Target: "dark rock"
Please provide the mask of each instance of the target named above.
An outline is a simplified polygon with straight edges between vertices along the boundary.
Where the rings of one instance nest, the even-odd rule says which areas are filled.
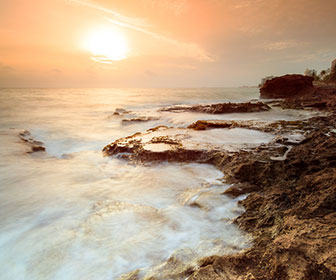
[[[158,273],[156,279],[185,279],[222,279],[233,280],[238,279],[247,280],[290,279],[299,280],[336,279],[336,135],[335,131],[336,123],[334,89],[327,87],[316,88],[318,96],[304,96],[279,102],[280,106],[299,108],[313,107],[312,104],[327,104],[316,106],[329,112],[328,116],[311,118],[305,121],[280,121],[268,124],[227,121],[199,121],[189,127],[193,129],[200,130],[215,128],[229,128],[243,126],[279,134],[295,130],[305,131],[305,140],[293,142],[280,137],[270,144],[265,144],[250,150],[243,150],[233,153],[209,150],[199,151],[183,149],[170,138],[159,137],[153,142],[173,145],[174,149],[163,152],[146,151],[135,142],[126,141],[129,145],[124,145],[124,141],[113,143],[104,148],[104,152],[109,155],[127,151],[132,155],[128,158],[146,162],[166,160],[170,161],[195,162],[212,164],[226,174],[226,181],[233,184],[224,194],[234,197],[244,194],[251,193],[239,203],[245,208],[245,212],[234,221],[239,227],[252,235],[254,239],[252,247],[238,254],[207,257],[199,261],[199,268],[179,270],[176,278]],[[286,156],[284,160],[272,160],[276,154],[282,156],[285,152]],[[151,131],[163,129],[158,126]],[[193,207],[200,207],[194,203]]]
[[[150,117],[141,116],[137,117],[128,119],[123,119],[122,122],[125,123],[141,122],[146,122],[160,119],[155,117]]]
[[[43,151],[47,150],[46,149],[43,142],[35,140],[32,136],[30,132],[28,130],[24,130],[18,134],[19,138],[26,143],[31,147],[31,151],[28,152],[30,153]]]
[[[44,146],[34,146],[36,145],[32,146],[32,152],[45,151],[46,150]]]
[[[233,121],[220,121],[214,120],[216,121],[209,120],[211,121],[203,120],[199,120],[194,123],[188,126],[189,129],[200,130],[205,130],[209,128],[229,128],[240,127],[237,122]]]
[[[264,85],[260,89],[260,98],[291,98],[306,95],[310,95],[314,93],[313,78],[309,76],[295,74],[293,75],[287,75],[279,77],[274,78],[266,81]]]
[[[160,111],[177,112],[193,112],[213,114],[217,114],[238,113],[247,113],[256,112],[267,111],[271,109],[268,105],[262,102],[256,102],[236,103],[232,103],[223,103],[207,105],[184,106],[175,106],[161,109]]]

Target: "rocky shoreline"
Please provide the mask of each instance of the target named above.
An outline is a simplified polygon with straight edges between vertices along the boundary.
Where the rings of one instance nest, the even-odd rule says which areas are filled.
[[[319,110],[326,112],[327,116],[314,117],[303,121],[280,121],[269,123],[246,121],[197,121],[188,127],[189,131],[211,130],[217,128],[224,128],[228,129],[243,128],[270,133],[276,136],[272,142],[237,150],[229,151],[211,146],[198,148],[185,146],[179,133],[164,135],[170,128],[158,127],[144,133],[140,133],[115,141],[103,149],[104,155],[114,155],[137,162],[194,162],[212,164],[225,173],[225,181],[233,185],[222,194],[233,197],[248,194],[247,198],[241,202],[246,211],[234,221],[239,227],[252,235],[254,240],[252,247],[240,253],[232,255],[207,257],[198,261],[197,267],[184,267],[173,261],[168,262],[169,266],[164,274],[158,274],[147,279],[242,279],[336,279],[336,98],[336,87],[321,86],[299,96],[264,103],[258,102],[258,108],[266,108],[272,105],[283,108]],[[227,107],[221,105],[193,106],[198,113],[200,108],[212,113],[209,108]],[[138,273],[134,272],[121,279],[138,279]],[[147,147],[156,144],[163,144],[158,151]],[[290,137],[290,134],[301,132],[302,137]],[[156,136],[150,134],[162,130],[163,135]],[[146,142],[142,140],[149,135],[150,140]],[[180,110],[195,110],[188,108],[184,108]]]

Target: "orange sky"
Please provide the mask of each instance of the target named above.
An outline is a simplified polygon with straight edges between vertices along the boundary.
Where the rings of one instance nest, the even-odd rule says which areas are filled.
[[[307,68],[315,68],[319,70],[329,67],[331,60],[336,58],[336,0],[330,0],[174,0],[56,0],[0,0],[0,86],[5,87],[187,87],[256,85],[263,76],[297,72],[301,73]],[[111,29],[117,30],[125,40],[127,47],[127,58],[118,61],[108,60],[108,64],[94,60],[92,51],[84,43],[98,37],[91,34]],[[106,42],[95,39],[101,46],[99,50],[109,48],[117,41]]]

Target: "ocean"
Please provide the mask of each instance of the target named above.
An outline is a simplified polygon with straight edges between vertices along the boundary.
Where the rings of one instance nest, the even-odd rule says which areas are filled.
[[[230,186],[221,178],[225,175],[211,165],[191,163],[185,164],[167,162],[139,165],[118,158],[102,156],[101,148],[117,139],[161,125],[185,128],[193,122],[204,119],[251,120],[267,121],[300,119],[309,117],[309,112],[275,109],[268,112],[214,115],[186,112],[182,113],[158,111],[163,107],[173,105],[208,104],[222,102],[240,102],[258,98],[258,88],[191,88],[187,89],[0,89],[0,258],[1,280],[18,279],[117,279],[122,275],[138,269],[141,277],[153,275],[164,266],[169,258],[188,264],[195,264],[199,258],[216,254],[232,254],[250,246],[250,237],[236,227],[232,221],[245,210],[236,203],[245,197],[232,199],[221,194]],[[201,132],[200,141],[240,144],[248,143],[257,144],[271,141],[273,135],[244,129],[232,131],[221,129],[213,133]],[[27,153],[30,147],[17,136],[22,130],[28,130],[35,139],[44,143],[47,152]],[[122,121],[139,117],[151,117],[150,121],[138,122]],[[189,203],[198,198],[205,207],[191,207]]]

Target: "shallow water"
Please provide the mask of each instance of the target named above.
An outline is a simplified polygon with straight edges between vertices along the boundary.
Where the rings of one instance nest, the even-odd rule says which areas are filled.
[[[122,274],[137,269],[142,269],[143,274],[166,260],[173,254],[178,254],[179,258],[191,261],[205,255],[235,252],[249,245],[247,237],[230,222],[244,210],[237,205],[237,201],[220,194],[229,186],[220,180],[224,175],[212,166],[195,164],[162,164],[143,166],[136,166],[121,160],[102,156],[101,149],[113,140],[160,125],[184,128],[197,119],[255,119],[259,120],[304,118],[306,113],[277,110],[265,113],[218,115],[214,116],[202,114],[158,112],[159,107],[175,104],[189,104],[247,100],[257,97],[257,89],[33,89],[0,89],[0,257],[1,279],[116,279]],[[259,143],[271,140],[272,136],[239,129],[235,131],[213,130],[206,135],[193,132],[200,143],[207,142],[225,144],[252,142]],[[18,138],[18,133],[25,128],[37,139],[45,143],[46,153],[27,154],[29,147]],[[116,108],[124,108],[136,116],[152,116],[159,119],[143,123],[123,124],[121,120],[128,117],[112,115]]]

